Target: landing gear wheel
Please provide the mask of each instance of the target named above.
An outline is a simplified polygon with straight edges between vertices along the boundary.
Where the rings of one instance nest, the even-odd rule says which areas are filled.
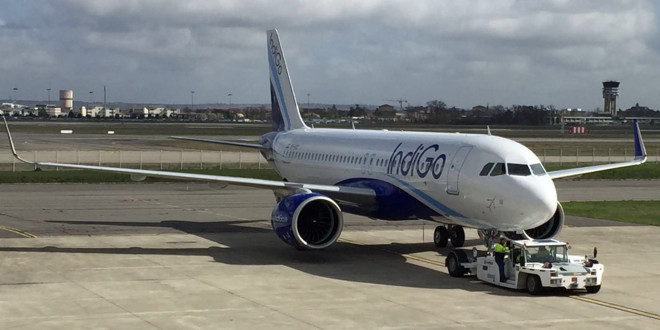
[[[600,291],[601,285],[596,285],[598,286],[589,286],[585,287],[585,288],[588,293],[596,293]]]
[[[452,252],[447,257],[445,261],[450,276],[455,277],[462,277],[465,273],[465,272],[462,266],[460,265],[458,255],[457,257],[456,253]]]
[[[447,229],[443,226],[437,226],[435,229],[433,238],[435,246],[438,247],[446,247],[448,242],[449,237],[449,233]]]
[[[465,239],[465,234],[464,230],[462,226],[452,226],[449,232],[451,242],[453,247],[461,247],[464,245]]]
[[[542,285],[541,281],[539,277],[535,275],[528,275],[526,281],[526,288],[528,292],[532,295],[537,295],[541,293],[543,288]]]

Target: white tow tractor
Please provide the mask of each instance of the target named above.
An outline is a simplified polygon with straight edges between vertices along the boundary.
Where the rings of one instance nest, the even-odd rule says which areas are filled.
[[[500,281],[500,272],[494,256],[490,253],[479,256],[478,250],[474,247],[470,256],[465,250],[454,250],[446,258],[446,265],[451,276],[460,277],[468,273],[475,275],[481,281],[512,289],[525,289],[532,295],[538,294],[545,288],[563,288],[571,290],[584,289],[590,293],[595,293],[600,290],[604,268],[596,259],[597,251],[594,247],[593,257],[568,255],[569,247],[567,243],[551,239],[541,240],[510,240],[510,248],[504,259],[504,272],[506,277],[504,281]]]

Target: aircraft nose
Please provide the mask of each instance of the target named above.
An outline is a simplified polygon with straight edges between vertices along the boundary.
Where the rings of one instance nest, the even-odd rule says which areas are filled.
[[[529,225],[535,225],[540,224],[546,221],[555,213],[557,206],[557,196],[555,186],[551,179],[535,177],[527,180],[520,186],[519,196],[521,201],[523,201],[523,205],[520,205],[520,209],[523,210],[529,222]]]

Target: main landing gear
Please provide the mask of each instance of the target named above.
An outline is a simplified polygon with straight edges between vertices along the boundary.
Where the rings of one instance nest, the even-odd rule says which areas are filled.
[[[448,242],[450,240],[453,247],[463,247],[465,240],[465,234],[464,230],[462,226],[454,225],[443,225],[435,228],[433,239],[434,239],[434,244],[438,247],[446,247]]]

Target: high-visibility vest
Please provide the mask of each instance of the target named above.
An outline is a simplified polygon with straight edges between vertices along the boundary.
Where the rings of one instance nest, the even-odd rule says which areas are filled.
[[[494,252],[499,253],[505,253],[509,251],[508,247],[500,243],[496,243],[495,246]]]

